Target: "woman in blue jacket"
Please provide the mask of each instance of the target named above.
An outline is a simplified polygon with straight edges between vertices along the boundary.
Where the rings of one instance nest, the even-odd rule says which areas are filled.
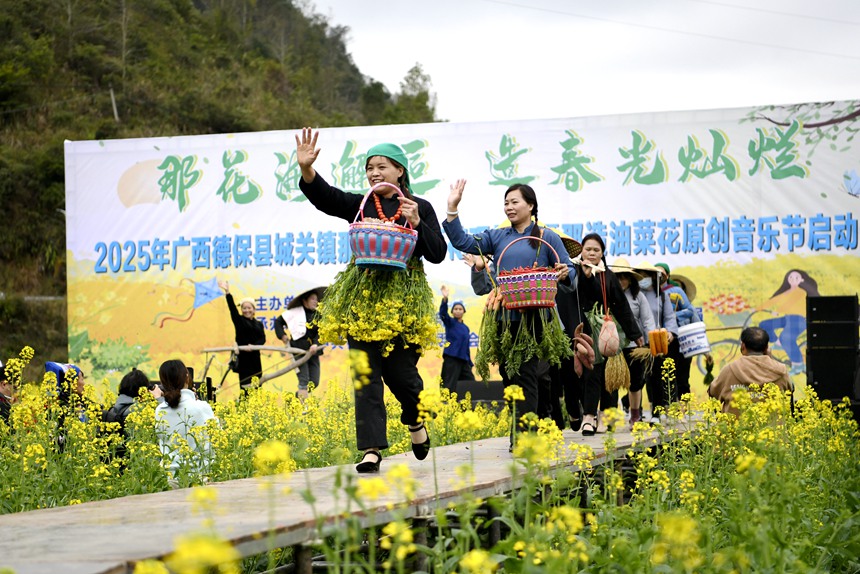
[[[570,284],[570,274],[573,268],[561,239],[555,232],[537,225],[538,203],[534,190],[526,184],[513,184],[504,193],[504,210],[511,227],[487,229],[476,235],[467,234],[460,223],[458,207],[465,187],[465,180],[459,180],[452,185],[448,200],[447,215],[443,228],[455,249],[475,255],[495,255],[497,273],[535,265],[554,269],[559,282]],[[564,333],[555,309],[526,309],[521,311],[502,310],[499,324],[499,338],[502,344],[499,368],[506,386],[513,384],[521,387],[524,399],[516,404],[516,412],[518,416],[537,412],[540,378],[539,363],[541,359],[558,364],[562,356],[548,356],[554,351],[571,353],[570,342]],[[522,340],[521,331],[525,337],[534,340],[535,344],[523,349],[516,344]],[[551,340],[560,338],[566,341],[566,345],[546,345]],[[539,240],[543,239],[554,249],[561,261]],[[527,236],[530,240],[513,242]]]
[[[449,312],[448,306],[449,292],[447,286],[443,285],[441,289],[442,299],[439,310],[439,316],[445,328],[446,345],[443,351],[443,361],[441,377],[442,387],[452,392],[457,392],[457,385],[460,380],[475,381],[472,370],[473,363],[470,354],[470,343],[471,333],[468,326],[464,323],[463,316],[466,311],[462,301],[454,301]]]

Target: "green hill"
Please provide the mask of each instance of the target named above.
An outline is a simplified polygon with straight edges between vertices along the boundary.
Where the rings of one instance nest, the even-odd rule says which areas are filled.
[[[306,125],[320,127],[429,122],[436,120],[430,81],[418,64],[407,72],[398,93],[392,94],[379,82],[362,74],[346,50],[347,27],[332,27],[303,2],[277,0],[0,0],[0,77],[0,204],[3,216],[0,231],[0,355],[3,359],[28,344],[37,349],[37,359],[67,357],[64,300],[24,299],[33,296],[65,297],[65,242],[63,141],[294,129]]]

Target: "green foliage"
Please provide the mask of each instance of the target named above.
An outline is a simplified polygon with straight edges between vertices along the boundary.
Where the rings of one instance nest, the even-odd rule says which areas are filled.
[[[0,204],[4,209],[0,231],[0,292],[65,295],[64,141],[277,130],[312,125],[320,127],[436,121],[429,80],[417,64],[402,83],[403,94],[390,94],[382,84],[361,74],[344,45],[349,28],[330,26],[321,16],[309,12],[306,3],[287,0],[125,0],[121,2],[57,0],[0,0],[0,134]],[[28,338],[39,349],[47,348],[39,336]],[[116,100],[116,120],[111,96]]]

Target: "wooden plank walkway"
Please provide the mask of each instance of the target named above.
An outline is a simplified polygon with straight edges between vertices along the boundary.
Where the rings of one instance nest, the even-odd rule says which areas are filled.
[[[44,574],[62,572],[73,574],[131,573],[137,561],[164,557],[173,550],[175,537],[201,530],[204,515],[193,513],[188,489],[177,490],[0,516],[0,567],[12,568],[17,574]],[[273,531],[275,547],[293,546],[316,539],[316,518],[343,512],[343,495],[337,508],[333,494],[333,484],[337,470],[358,476],[352,465],[298,471],[287,478],[274,479],[274,498],[264,489],[264,479],[250,478],[210,484],[217,492],[217,509],[210,514],[219,535],[233,544],[244,557],[265,552],[270,542],[263,534]],[[474,495],[485,498],[510,492],[514,486],[510,468],[512,456],[508,451],[508,439],[503,437],[434,448],[426,461],[418,461],[409,453],[383,459],[381,474],[397,463],[407,463],[419,485],[415,497],[408,506],[397,511],[397,516],[409,518],[427,517],[437,508],[457,499],[464,493],[451,486],[460,482],[456,468],[471,461],[469,448],[474,447]],[[365,524],[384,524],[396,515],[385,505],[403,501],[394,493],[378,500],[372,518],[355,512]],[[594,466],[606,460],[602,433],[589,438],[566,429],[565,441],[590,445],[595,451]],[[615,434],[617,442],[616,458],[621,458],[632,443],[631,433],[626,428]],[[316,496],[316,517],[300,493],[308,489]],[[434,496],[434,451],[439,497]],[[281,494],[288,485],[290,494]]]

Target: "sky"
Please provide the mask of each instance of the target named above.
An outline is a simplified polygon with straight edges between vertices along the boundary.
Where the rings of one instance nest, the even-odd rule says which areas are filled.
[[[860,1],[852,0],[379,0],[308,0],[311,9],[326,18],[331,26],[348,26],[347,49],[361,72],[382,83],[395,94],[408,70],[418,62],[430,77],[439,119],[455,122],[476,122],[578,117],[647,112],[728,108],[860,98]]]

